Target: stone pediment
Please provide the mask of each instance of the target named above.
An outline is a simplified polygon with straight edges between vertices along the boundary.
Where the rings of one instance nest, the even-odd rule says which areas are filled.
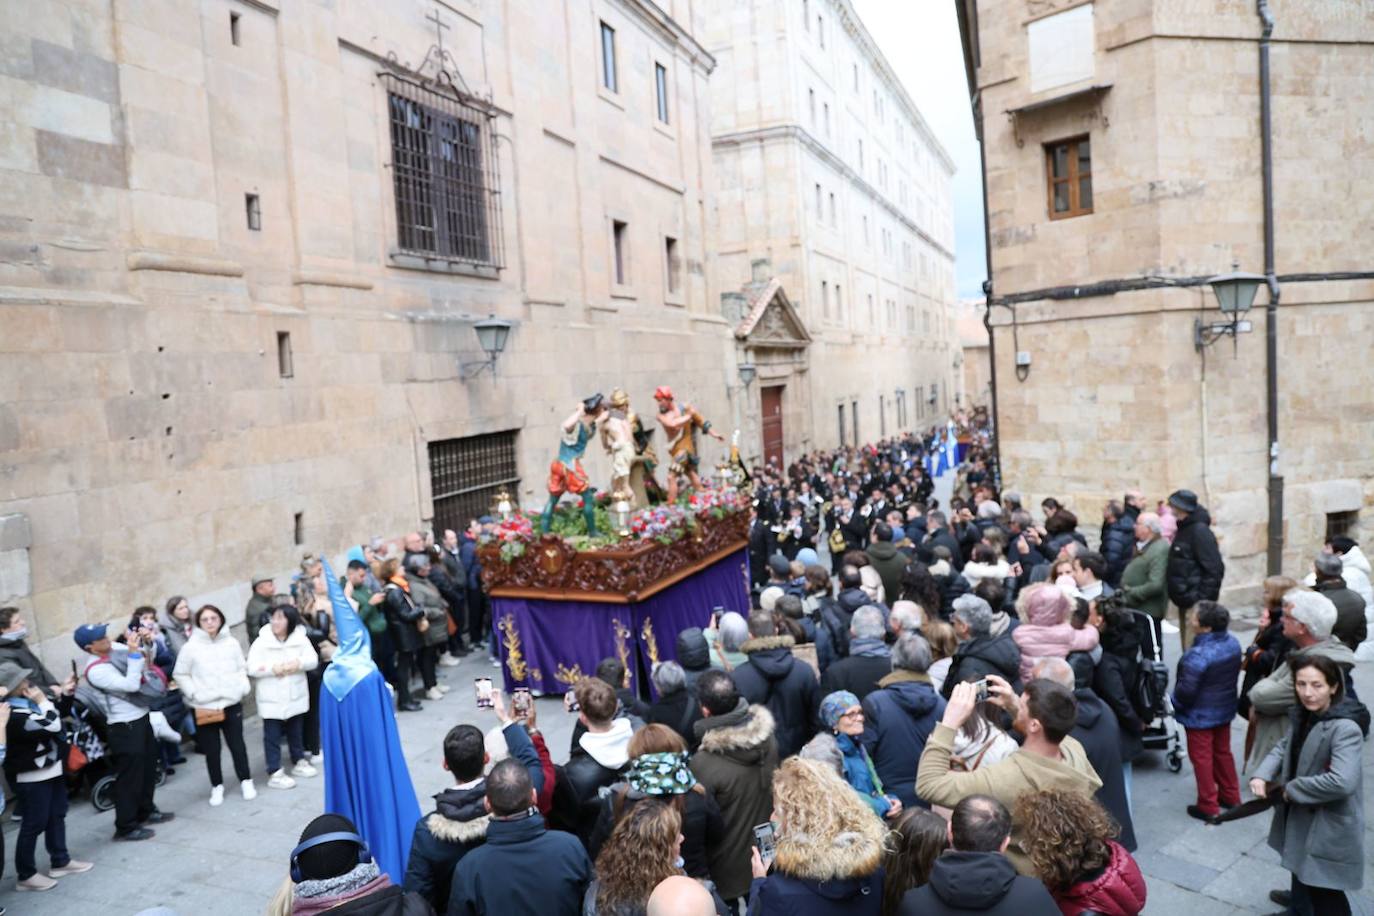
[[[809,345],[811,338],[795,309],[791,304],[779,280],[775,278],[761,284],[751,284],[743,291],[749,303],[748,311],[735,330],[736,338],[756,347],[803,348]]]

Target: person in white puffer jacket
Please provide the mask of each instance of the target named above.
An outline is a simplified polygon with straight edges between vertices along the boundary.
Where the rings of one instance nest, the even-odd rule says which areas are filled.
[[[217,806],[223,802],[223,783],[220,754],[222,737],[228,745],[244,799],[250,800],[256,797],[244,741],[241,702],[251,689],[242,648],[226,627],[223,612],[211,605],[205,605],[195,613],[195,629],[177,657],[172,676],[181,691],[185,704],[193,709],[197,724],[196,739],[199,751],[205,755],[207,769],[212,787],[210,805]]]
[[[294,777],[313,777],[319,773],[306,757],[303,740],[305,719],[310,703],[308,680],[305,673],[318,667],[318,656],[300,622],[297,610],[289,605],[273,608],[269,626],[263,628],[250,648],[247,661],[248,673],[254,680],[256,701],[264,726],[264,745],[270,788],[288,789],[295,786]],[[293,766],[290,776],[282,769],[281,744],[283,733],[286,737]]]

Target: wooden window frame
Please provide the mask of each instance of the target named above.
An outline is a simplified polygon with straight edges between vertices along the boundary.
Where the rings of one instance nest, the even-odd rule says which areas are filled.
[[[1047,186],[1047,213],[1051,220],[1067,219],[1094,213],[1091,203],[1085,208],[1080,205],[1081,179],[1085,177],[1091,182],[1093,172],[1090,154],[1086,173],[1079,172],[1079,144],[1085,142],[1092,144],[1090,135],[1084,134],[1044,144],[1045,171]],[[1067,163],[1068,171],[1066,176],[1057,179],[1054,174],[1054,151],[1060,147],[1068,147]],[[1068,189],[1069,210],[1056,212],[1054,204],[1056,186],[1061,183],[1066,184]]]

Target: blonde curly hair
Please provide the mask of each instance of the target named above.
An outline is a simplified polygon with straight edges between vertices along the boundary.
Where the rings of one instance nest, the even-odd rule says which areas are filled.
[[[885,829],[878,817],[853,788],[830,768],[817,761],[793,757],[784,761],[773,776],[774,808],[782,825],[776,846],[775,867],[783,873],[803,879],[826,880],[869,876],[881,865]]]
[[[1111,859],[1111,841],[1118,831],[1108,814],[1093,798],[1074,791],[1044,790],[1024,794],[1017,799],[1013,812],[1014,823],[1018,826],[1021,847],[1031,860],[1037,876],[1052,891],[1064,891],[1084,874],[1103,868]]]
[[[632,909],[645,907],[654,887],[665,878],[684,873],[674,865],[674,849],[681,831],[681,817],[676,807],[650,798],[636,803],[620,820],[596,859],[595,868],[597,879],[596,910],[603,913],[616,912],[620,908]]]

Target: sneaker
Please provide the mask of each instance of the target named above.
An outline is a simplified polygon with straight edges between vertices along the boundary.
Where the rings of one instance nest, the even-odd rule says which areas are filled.
[[[210,806],[217,807],[223,805],[224,795],[224,787],[221,785],[213,786],[209,801]]]
[[[161,824],[169,822],[175,818],[175,813],[167,812],[155,808],[149,816],[140,823],[145,824]]]
[[[405,712],[415,712],[420,711],[424,708],[419,702],[413,700],[398,705],[398,710]]]
[[[49,868],[48,875],[53,878],[58,878],[76,874],[84,873],[94,868],[93,863],[72,859],[65,866]]]
[[[491,667],[499,669],[502,667],[502,663],[500,659],[493,658],[491,661]]]
[[[147,840],[155,836],[155,831],[147,828],[138,827],[129,830],[116,832],[113,837],[113,841],[123,841],[127,842]]]
[[[268,786],[275,789],[289,789],[294,788],[296,784],[295,780],[286,774],[284,770],[279,770],[270,775],[268,782]]]
[[[460,664],[459,660],[451,655],[447,654],[439,656],[438,665],[442,667],[455,667]]]
[[[1186,810],[1189,816],[1208,823],[1214,823],[1219,812],[1208,813],[1196,805],[1189,805]]]
[[[431,688],[425,692],[424,697],[429,700],[436,701],[442,699],[444,695],[442,691],[437,686]]]
[[[253,779],[241,780],[241,791],[242,797],[246,800],[254,800],[257,796],[257,791]]]
[[[303,759],[295,764],[291,771],[291,775],[295,777],[309,778],[318,776],[318,770],[307,760]]]
[[[47,891],[57,886],[57,881],[41,873],[36,873],[26,879],[17,882],[17,890],[22,891]]]
[[[448,685],[441,683],[437,683],[436,687],[442,694],[446,694],[450,691],[451,687]]]
[[[1270,891],[1268,897],[1272,902],[1281,906],[1287,907],[1291,906],[1291,891],[1287,890],[1278,889]]]

